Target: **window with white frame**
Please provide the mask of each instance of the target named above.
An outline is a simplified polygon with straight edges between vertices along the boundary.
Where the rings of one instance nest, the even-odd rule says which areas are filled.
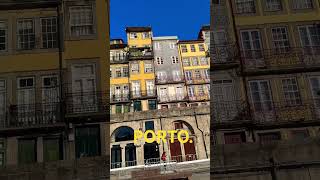
[[[190,70],[186,71],[185,72],[185,77],[187,81],[193,80],[192,79],[192,71],[188,71]]]
[[[167,75],[166,72],[162,71],[158,71],[160,72],[157,72],[157,79],[161,81],[163,81],[167,79]]]
[[[115,77],[122,77],[122,74],[121,67],[117,67],[115,71]]]
[[[208,59],[205,57],[201,57],[200,60],[200,64],[203,65],[208,65]]]
[[[188,93],[189,97],[194,97],[195,95],[195,90],[194,86],[189,86],[188,89]]]
[[[41,22],[42,40],[42,48],[57,48],[57,18],[55,17],[50,17],[46,18],[41,18]]]
[[[7,24],[5,21],[0,21],[0,52],[2,51],[6,51],[7,49]]]
[[[202,85],[199,85],[198,88],[198,92],[199,96],[204,96],[205,95],[204,88]]]
[[[308,9],[313,8],[313,1],[311,0],[292,0],[293,9]]]
[[[181,45],[181,51],[184,53],[188,52],[187,46],[185,45]]]
[[[200,52],[204,52],[205,50],[204,44],[199,44],[198,47],[199,45],[199,50]]]
[[[178,64],[179,62],[179,60],[177,56],[171,56],[172,64]]]
[[[196,52],[196,50],[195,45],[190,45],[191,52]]]
[[[236,0],[236,9],[237,13],[254,13],[256,12],[255,7],[255,3],[254,1],[256,0]]]
[[[159,65],[164,64],[164,61],[162,57],[156,57],[157,64]]]
[[[192,65],[194,66],[198,66],[199,65],[198,58],[197,57],[193,57],[192,60]]]
[[[242,31],[241,32],[241,39],[244,52],[245,58],[250,59],[258,59],[262,58],[262,47],[260,33],[258,30],[244,30]]]
[[[266,11],[280,11],[282,9],[281,0],[265,0],[265,5]]]
[[[249,83],[250,87],[250,91],[253,105],[255,110],[256,111],[260,112],[269,111],[273,109],[272,102],[271,92],[270,88],[269,81],[265,80],[260,80],[256,81],[250,81]]]
[[[160,50],[161,48],[160,42],[156,42],[155,41],[154,46],[156,50]]]
[[[170,49],[174,49],[176,45],[174,44],[176,43],[170,43],[169,45]]]
[[[194,73],[196,79],[201,79],[201,74],[200,70],[195,70]]]
[[[183,58],[183,65],[186,66],[190,66],[190,59],[188,58]]]
[[[139,73],[139,64],[137,63],[132,63],[131,66],[131,73],[135,74],[138,73]]]
[[[320,46],[320,26],[314,25],[307,25],[305,26],[301,26],[298,28],[299,30],[300,37],[301,43],[303,47],[315,47]]]
[[[210,70],[209,69],[205,69],[204,71],[205,79],[210,79]]]
[[[181,76],[180,71],[173,71],[172,73],[174,81],[180,81],[181,80]]]
[[[299,90],[296,78],[287,78],[282,80],[282,85],[284,96],[285,101],[286,105],[290,106],[297,105],[301,104],[301,99]]]
[[[23,50],[34,49],[35,47],[35,33],[34,20],[32,19],[19,19],[17,22],[17,39],[18,49]]]
[[[133,32],[131,32],[129,36],[130,36],[130,39],[137,39],[138,38],[137,33]]]
[[[142,35],[143,40],[144,39],[148,39],[152,37],[151,36],[150,32],[143,32]]]
[[[73,6],[69,8],[70,18],[70,30],[71,36],[80,36],[93,35],[94,33],[94,25],[93,10],[92,6]]]
[[[288,52],[290,48],[289,38],[288,34],[287,29],[286,27],[276,27],[271,29],[272,35],[273,49],[278,53]]]
[[[128,77],[129,76],[129,72],[128,67],[122,67],[123,77]]]
[[[153,68],[151,63],[145,63],[145,73],[152,73],[153,72]]]

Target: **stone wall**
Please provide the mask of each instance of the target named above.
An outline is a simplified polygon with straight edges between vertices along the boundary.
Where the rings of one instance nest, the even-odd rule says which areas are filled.
[[[109,179],[109,166],[108,157],[103,157],[87,158],[83,158],[76,160],[67,160],[54,162],[42,163],[38,163],[30,165],[13,166],[9,166],[0,169],[0,179],[3,180],[98,180]]]

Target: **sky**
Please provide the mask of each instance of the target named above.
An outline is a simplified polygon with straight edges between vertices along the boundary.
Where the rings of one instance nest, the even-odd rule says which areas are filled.
[[[197,39],[199,31],[202,25],[208,25],[210,22],[210,0],[110,0],[110,21],[111,39],[120,38],[124,39],[126,41],[125,27],[130,26],[151,26],[153,31],[153,36],[178,36],[180,40],[184,40]]]

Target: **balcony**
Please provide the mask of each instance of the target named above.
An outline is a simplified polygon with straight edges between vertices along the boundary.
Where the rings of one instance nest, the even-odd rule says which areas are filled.
[[[211,47],[212,55],[212,67],[215,68],[217,68],[214,66],[223,65],[240,64],[239,57],[239,52],[237,47],[233,44],[228,44],[230,45],[213,45],[212,49]]]
[[[206,94],[201,94],[190,96],[189,97],[189,101],[196,101],[194,102],[199,101],[210,101],[210,95],[205,93]]]
[[[248,73],[253,72],[264,72],[268,71],[272,72],[276,71],[288,71],[297,72],[298,70],[305,71],[308,69],[320,69],[320,47],[311,47],[307,48],[292,48],[288,49],[283,52],[278,52],[274,50],[251,50],[241,51],[241,55],[244,67],[244,71]]]
[[[155,90],[151,89],[153,90],[139,91],[131,91],[130,94],[131,99],[143,99],[154,98],[158,95],[156,95],[156,90],[154,89]]]
[[[165,84],[169,84],[184,83],[185,81],[185,79],[183,75],[179,76],[175,76],[165,77],[156,76],[156,84],[159,85]]]
[[[126,93],[121,93],[119,94],[112,94],[110,99],[110,103],[121,103],[128,102],[130,101],[130,97],[129,93],[125,94]]]
[[[96,91],[98,92],[84,92],[72,93],[66,94],[65,100],[66,112],[67,115],[74,115],[78,116],[81,115],[90,116],[93,114],[105,114],[107,113],[108,97],[110,97],[110,95],[105,94],[107,93],[100,92]]]
[[[186,80],[186,84],[190,85],[203,84],[208,84],[210,83],[210,79],[209,77],[205,78],[207,77],[194,77],[188,78],[187,76]]]
[[[114,56],[110,56],[110,64],[124,64],[129,62],[129,56],[127,55],[112,55]]]
[[[14,129],[21,128],[21,129],[28,128],[36,128],[52,126],[60,125],[63,126],[63,121],[61,118],[60,107],[60,103],[56,103],[52,103],[32,104],[10,105],[2,114],[0,111],[0,129],[4,130],[5,129],[10,129],[10,128]]]
[[[182,93],[181,95],[175,94],[177,95],[172,95],[158,96],[158,102],[161,103],[179,102],[188,101],[189,99],[187,95],[183,95]]]
[[[214,108],[213,109],[212,117],[214,125],[228,125],[230,128],[230,125],[240,124],[245,122],[253,124],[260,126],[273,125],[278,126],[287,124],[304,123],[320,122],[320,104],[319,100],[309,100],[304,102],[295,104],[290,104],[286,101],[265,103],[265,104],[260,103],[256,103],[255,105],[250,104],[249,108],[247,103],[243,101],[229,101],[219,102],[213,103]]]
[[[148,48],[131,48],[129,51],[129,59],[132,60],[149,60],[153,59],[153,53],[152,49]]]

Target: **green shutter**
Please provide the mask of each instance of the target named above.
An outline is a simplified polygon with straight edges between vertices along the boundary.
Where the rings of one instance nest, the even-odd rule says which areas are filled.
[[[18,156],[19,164],[25,164],[32,163],[36,162],[36,140],[34,139],[20,139],[18,142]]]
[[[77,158],[84,157],[100,156],[100,132],[99,127],[82,127],[76,129],[76,154]]]
[[[55,161],[60,160],[60,142],[58,138],[54,138],[56,139],[44,139],[43,143],[44,149],[44,160],[45,162],[50,161]]]

